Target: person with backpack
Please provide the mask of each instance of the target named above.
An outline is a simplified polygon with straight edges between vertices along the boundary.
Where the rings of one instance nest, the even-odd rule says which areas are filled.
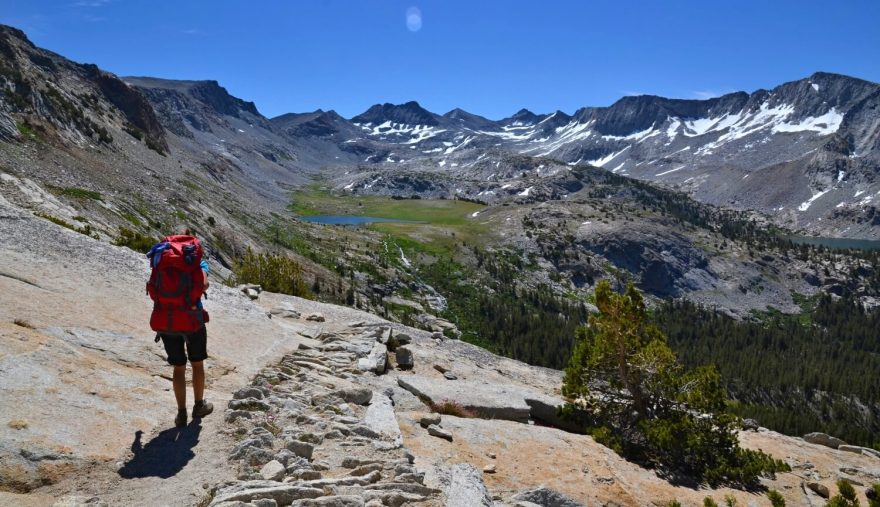
[[[150,321],[151,327],[157,333],[156,341],[162,340],[167,356],[168,363],[173,366],[173,388],[178,408],[175,424],[179,427],[187,425],[186,382],[186,361],[190,362],[192,369],[192,385],[195,402],[192,411],[193,420],[210,414],[213,410],[213,405],[204,399],[205,377],[203,361],[207,358],[207,337],[205,325],[208,321],[208,313],[204,310],[201,300],[208,287],[208,264],[203,258],[203,250],[200,242],[188,228],[185,234],[165,237],[161,242],[153,246],[147,254],[153,268],[146,289],[154,304]]]

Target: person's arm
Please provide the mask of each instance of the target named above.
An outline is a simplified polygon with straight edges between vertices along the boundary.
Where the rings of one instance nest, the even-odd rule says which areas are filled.
[[[209,267],[207,261],[203,259],[200,264],[201,269],[203,274],[203,281],[204,289],[207,290],[209,286],[209,282],[208,277]]]

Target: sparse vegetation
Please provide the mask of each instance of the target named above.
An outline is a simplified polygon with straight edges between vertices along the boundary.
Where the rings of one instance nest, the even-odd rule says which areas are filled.
[[[248,248],[244,255],[234,262],[234,283],[248,283],[260,285],[264,290],[302,297],[308,297],[312,296],[303,278],[301,265],[285,255],[273,254],[255,253],[252,249]]]
[[[118,236],[113,240],[112,244],[119,246],[124,246],[132,250],[143,253],[148,252],[153,245],[157,243],[157,239],[156,238],[144,235],[138,232],[124,227],[120,227]]]
[[[70,197],[81,199],[89,199],[98,201],[102,201],[102,196],[99,192],[75,187],[49,187],[61,196]]]
[[[443,400],[438,403],[434,403],[429,400],[428,405],[432,412],[444,415],[449,415],[464,418],[473,418],[478,417],[476,413],[464,407],[464,406],[457,402],[449,400]]]
[[[860,503],[855,490],[851,482],[845,479],[837,480],[838,494],[830,498],[825,507],[859,507]]]
[[[60,218],[47,214],[38,212],[34,215],[66,228],[93,238],[98,240],[99,236],[92,228],[90,224],[86,224],[82,227],[78,227]]]
[[[29,329],[35,329],[35,327],[28,321],[24,319],[18,318],[17,318],[12,321],[15,325]]]
[[[8,422],[7,425],[9,427],[16,430],[20,430],[27,429],[29,425],[27,421],[20,419],[13,419]]]
[[[778,491],[774,490],[770,490],[767,492],[767,496],[772,506],[773,507],[785,507],[786,503],[783,496]]]

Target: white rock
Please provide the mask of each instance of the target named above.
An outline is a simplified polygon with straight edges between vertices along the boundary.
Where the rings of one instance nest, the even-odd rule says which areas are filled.
[[[283,464],[276,460],[272,460],[263,466],[259,473],[266,480],[279,481],[285,476],[285,468]]]

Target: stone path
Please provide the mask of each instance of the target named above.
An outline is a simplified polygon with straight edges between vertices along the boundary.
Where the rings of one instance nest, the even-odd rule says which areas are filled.
[[[442,505],[443,492],[425,485],[425,474],[416,469],[413,455],[404,447],[389,394],[356,385],[353,381],[365,374],[373,375],[378,368],[375,362],[381,357],[383,371],[387,355],[375,352],[390,330],[386,327],[364,324],[340,333],[324,333],[317,336],[316,346],[303,345],[274,366],[266,368],[255,377],[251,385],[236,392],[225,414],[230,433],[238,440],[229,457],[238,463],[238,480],[224,483],[216,488],[211,507],[229,507],[290,505],[297,506],[394,506],[416,503],[427,506]],[[365,369],[364,358],[371,362]]]

